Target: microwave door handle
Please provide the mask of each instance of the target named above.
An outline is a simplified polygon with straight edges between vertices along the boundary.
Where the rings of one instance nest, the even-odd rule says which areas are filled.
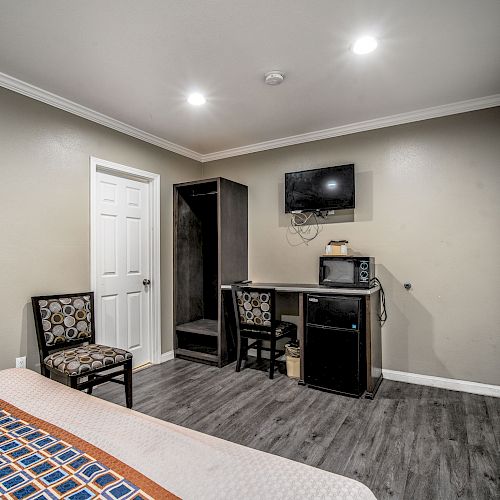
[[[320,268],[320,283],[322,283],[327,278],[328,272],[327,274],[328,267],[325,265],[321,265]]]

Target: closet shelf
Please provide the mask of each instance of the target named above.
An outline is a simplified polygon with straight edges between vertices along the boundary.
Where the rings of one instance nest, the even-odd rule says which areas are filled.
[[[218,337],[218,321],[209,319],[200,319],[198,320],[182,324],[176,326],[176,330],[182,332],[196,333],[197,334]]]
[[[181,348],[177,348],[175,352],[176,356],[177,357],[185,359],[193,359],[217,363],[219,359],[217,355],[203,352],[196,351],[194,350]]]

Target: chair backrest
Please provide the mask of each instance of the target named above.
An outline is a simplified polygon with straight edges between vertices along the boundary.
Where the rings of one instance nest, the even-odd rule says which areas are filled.
[[[269,288],[256,288],[233,285],[232,289],[233,303],[236,321],[239,329],[256,330],[271,331],[275,322],[275,289]]]
[[[51,351],[87,343],[95,343],[94,302],[94,295],[92,291],[82,293],[74,293],[32,297],[32,301],[38,344],[41,356],[46,357]]]

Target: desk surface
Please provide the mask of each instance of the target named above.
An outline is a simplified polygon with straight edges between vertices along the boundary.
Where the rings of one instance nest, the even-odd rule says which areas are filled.
[[[317,285],[319,284],[306,284],[284,283],[255,283],[254,282],[241,285],[250,288],[273,288],[278,292],[294,292],[330,294],[357,295],[370,295],[379,291],[380,287],[377,285],[369,289],[339,288],[333,288]],[[231,284],[224,284],[220,286],[222,290],[227,290],[231,289]]]

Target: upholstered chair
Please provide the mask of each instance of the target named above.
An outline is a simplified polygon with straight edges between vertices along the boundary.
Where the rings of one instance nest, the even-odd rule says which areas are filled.
[[[125,385],[126,403],[128,408],[132,408],[132,354],[124,349],[95,344],[94,296],[91,292],[31,297],[39,349],[41,374],[50,378],[52,373],[67,380],[72,388],[80,390],[86,389],[91,395],[93,387],[108,381]]]
[[[237,342],[237,355],[236,372],[241,371],[242,358],[247,359],[249,349],[255,347],[257,351],[257,358],[261,359],[261,350],[270,351],[270,363],[269,378],[273,379],[276,359],[284,353],[284,349],[277,349],[277,340],[285,337],[293,339],[297,337],[297,329],[295,324],[276,319],[276,294],[274,289],[270,288],[259,289],[233,285],[232,290],[234,313],[236,320]],[[268,341],[270,347],[264,347],[263,341]],[[250,345],[248,339],[255,340]]]

